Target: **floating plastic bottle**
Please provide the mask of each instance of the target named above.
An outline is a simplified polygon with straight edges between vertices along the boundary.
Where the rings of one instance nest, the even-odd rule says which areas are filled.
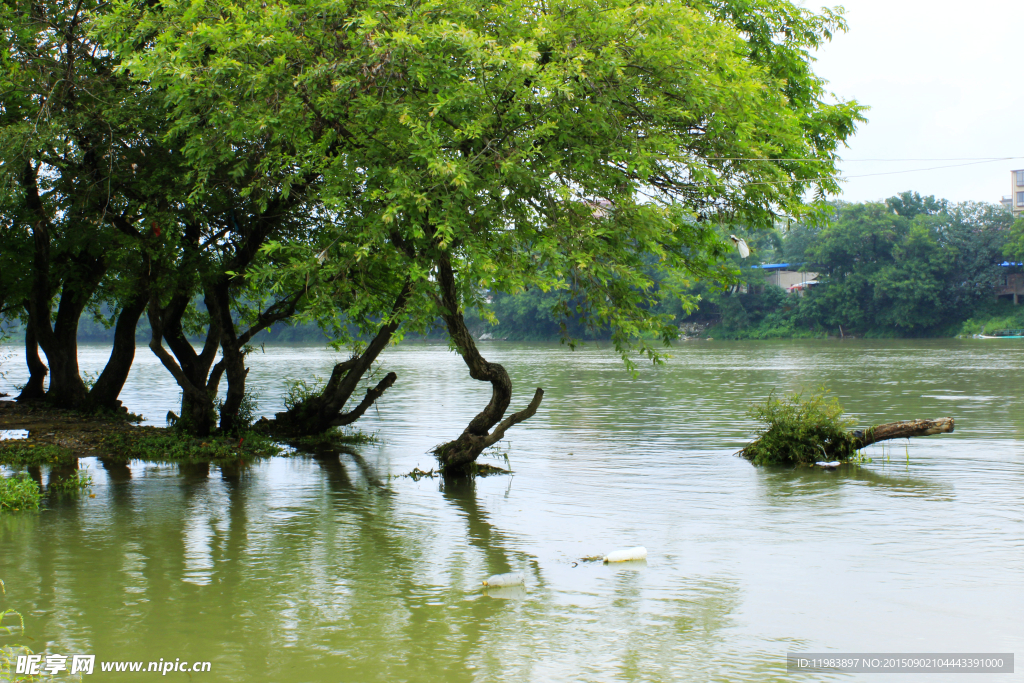
[[[519,585],[517,586],[495,587],[487,587],[482,591],[483,595],[493,599],[506,600],[522,600],[527,598],[528,594],[524,586]]]
[[[500,587],[519,586],[523,585],[525,581],[525,577],[523,573],[514,573],[507,573],[494,575],[483,581],[483,585],[489,587]]]
[[[647,551],[645,547],[639,546],[637,547],[614,551],[605,556],[602,560],[606,563],[623,562],[641,560],[646,560],[647,556]]]
[[[828,462],[821,461],[814,463],[818,466],[825,468],[829,468],[829,469],[838,467],[842,464],[841,461],[834,461]]]

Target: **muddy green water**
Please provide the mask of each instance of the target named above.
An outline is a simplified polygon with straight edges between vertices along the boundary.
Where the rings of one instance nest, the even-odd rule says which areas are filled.
[[[385,356],[400,380],[360,425],[379,432],[382,442],[332,459],[276,458],[241,472],[186,473],[173,466],[141,466],[111,471],[87,459],[96,497],[0,520],[0,577],[7,585],[0,609],[17,609],[25,618],[25,632],[0,638],[0,645],[22,643],[38,652],[95,654],[99,660],[210,660],[212,672],[190,676],[193,681],[734,681],[833,680],[1022,681],[1024,673],[973,675],[786,674],[786,651],[889,652],[1024,652],[1024,342],[968,341],[691,343],[679,347],[671,363],[630,378],[612,353],[592,346],[574,353],[554,345],[486,344],[483,353],[509,367],[518,391],[512,407],[524,406],[536,385],[547,390],[542,409],[503,443],[516,473],[457,485],[389,476],[433,465],[427,449],[459,432],[490,394],[444,346],[403,345]],[[732,455],[751,433],[744,407],[771,392],[819,384],[827,385],[862,423],[953,415],[957,433],[868,449],[874,463],[833,472],[759,469]],[[250,382],[262,390],[265,412],[274,412],[287,379],[327,373],[334,356],[317,348],[288,347],[253,355]],[[179,392],[144,348],[123,397],[128,406],[159,423]],[[647,565],[622,568],[574,560],[638,544],[648,547]],[[488,575],[512,570],[526,573],[525,590],[487,591],[479,585]],[[156,674],[96,674],[83,680],[152,680]],[[82,366],[93,370],[103,359],[102,349],[85,348]],[[25,375],[15,358],[6,388]]]

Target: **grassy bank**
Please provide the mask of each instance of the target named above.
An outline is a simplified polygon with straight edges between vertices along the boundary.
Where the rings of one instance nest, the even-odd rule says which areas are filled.
[[[982,311],[977,315],[964,322],[959,332],[960,335],[969,336],[976,334],[989,334],[1004,329],[1019,329],[1024,328],[1024,305],[1013,306],[1010,301],[1001,301]]]
[[[378,442],[377,436],[352,429],[333,429],[318,435],[293,439],[281,439],[256,428],[236,436],[216,435],[202,438],[191,436],[173,428],[139,426],[123,419],[48,409],[41,405],[25,406],[4,400],[0,405],[0,429],[29,431],[27,438],[0,440],[0,464],[9,474],[0,473],[0,512],[4,514],[38,510],[43,502],[73,497],[89,491],[92,481],[87,471],[78,468],[81,457],[98,457],[108,466],[112,464],[127,465],[132,462],[172,463],[184,466],[211,464],[236,469],[255,461],[284,453],[286,444],[294,447],[298,453],[322,454],[333,453],[358,445]]]
[[[0,441],[0,465],[17,470],[35,467],[74,468],[79,457],[96,457],[118,463],[134,461],[193,464],[203,463],[236,464],[254,461],[283,453],[286,444],[304,452],[321,453],[379,441],[376,435],[351,428],[335,428],[318,435],[290,438],[268,433],[267,421],[262,421],[248,431],[235,435],[192,436],[172,427],[139,426],[127,420],[109,416],[76,413],[72,411],[52,410],[40,405],[22,405],[4,400],[0,405],[0,429],[28,430],[28,438]]]
[[[141,428],[136,431],[124,431],[106,436],[102,442],[102,456],[116,462],[128,462],[135,460],[150,462],[194,463],[234,463],[251,461],[276,455],[282,452],[282,448],[267,436],[254,432],[247,432],[237,436],[213,436],[200,438],[181,433],[173,429]]]

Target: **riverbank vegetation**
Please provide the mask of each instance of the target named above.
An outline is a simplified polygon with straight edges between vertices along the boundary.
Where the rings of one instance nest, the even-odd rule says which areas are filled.
[[[279,454],[282,450],[275,441],[264,435],[254,432],[247,432],[242,435],[196,437],[173,430],[164,430],[153,428],[141,428],[137,430],[128,430],[107,436],[102,441],[101,456],[114,462],[128,462],[132,461],[180,463],[190,464],[199,463],[217,464],[246,462]]]
[[[23,473],[12,477],[0,476],[0,513],[9,513],[35,510],[39,508],[42,495],[39,487],[35,481]]]
[[[954,204],[908,191],[883,202],[832,203],[826,221],[780,226],[768,231],[750,231],[736,225],[728,229],[744,236],[754,252],[751,259],[766,264],[785,264],[786,271],[802,273],[815,283],[792,293],[768,281],[771,272],[731,255],[734,280],[690,282],[682,291],[701,300],[689,311],[683,301],[667,293],[657,304],[658,311],[674,314],[681,325],[704,327],[703,335],[721,339],[818,338],[829,337],[948,337],[1024,327],[1024,306],[1014,304],[1010,295],[996,299],[1009,277],[1024,272],[1024,219],[1015,223],[1009,211],[1002,206],[971,202]],[[513,340],[558,338],[557,298],[534,289],[521,295],[496,295],[491,308],[499,322],[492,336]],[[566,326],[570,334],[583,337],[588,331],[574,318]],[[598,338],[607,337],[607,330],[595,329],[588,332]]]
[[[124,410],[118,398],[135,356],[140,321],[149,327],[148,345],[182,392],[175,428],[200,443],[245,438],[248,357],[258,336],[281,326],[312,325],[352,357],[336,365],[319,392],[282,408],[265,430],[305,436],[354,422],[399,379],[392,373],[369,379],[382,351],[406,335],[440,327],[473,378],[491,385],[491,400],[467,426],[435,450],[444,471],[461,472],[509,429],[534,415],[545,395],[540,387],[512,413],[513,386],[505,368],[482,357],[468,318],[494,319],[487,298],[537,290],[555,298],[550,310],[571,345],[570,319],[606,334],[629,367],[639,357],[657,362],[679,325],[661,305],[668,294],[688,314],[699,300],[692,283],[729,281],[731,247],[722,226],[742,223],[754,230],[821,215],[823,206],[803,199],[837,192],[837,151],[862,119],[860,104],[833,99],[812,69],[809,54],[845,26],[840,12],[807,10],[783,0],[676,4],[599,0],[543,5],[453,1],[420,5],[377,0],[355,6],[312,0],[211,3],[82,2],[77,4],[13,1],[0,7],[0,25],[9,46],[0,69],[5,96],[0,141],[0,315],[21,321],[29,376],[17,400],[84,412]],[[81,322],[89,317],[113,331],[110,358],[95,379],[80,373],[77,350]]]
[[[0,465],[16,470],[47,468],[70,475],[76,470],[79,457],[96,457],[112,463],[127,463],[131,461],[197,463],[243,463],[278,454],[282,451],[276,440],[256,427],[238,434],[225,434],[197,437],[174,427],[162,428],[136,425],[124,418],[53,409],[43,404],[2,402],[0,406],[0,429],[24,429],[28,435],[0,442]],[[356,433],[344,435],[353,440],[359,438]],[[320,438],[330,439],[330,432]]]

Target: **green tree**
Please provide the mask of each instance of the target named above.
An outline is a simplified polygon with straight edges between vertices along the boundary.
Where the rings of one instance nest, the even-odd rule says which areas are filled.
[[[658,359],[657,342],[678,334],[671,316],[657,312],[659,296],[647,262],[653,259],[657,271],[699,279],[721,275],[719,260],[729,251],[714,227],[724,219],[771,227],[778,216],[803,216],[805,192],[835,192],[836,149],[853,131],[861,108],[855,103],[830,103],[822,80],[813,74],[808,53],[843,25],[840,15],[829,11],[815,14],[784,1],[667,3],[606,0],[565,3],[399,2],[376,0],[356,5],[314,0],[241,1],[228,3],[166,2],[156,5],[120,1],[109,25],[133,72],[167,94],[174,132],[183,136],[185,154],[199,170],[222,163],[239,145],[262,135],[269,140],[264,166],[276,184],[285,168],[296,178],[314,169],[324,177],[323,197],[335,208],[363,218],[345,227],[345,242],[366,246],[378,258],[403,259],[425,317],[441,316],[472,377],[492,383],[492,400],[459,437],[437,449],[444,468],[459,469],[538,408],[540,389],[525,410],[506,416],[512,387],[505,368],[482,359],[465,325],[464,312],[480,304],[482,291],[518,292],[530,287],[561,293],[586,323],[606,327],[625,360],[633,350]],[[265,189],[268,173],[248,176],[250,192]]]
[[[1003,252],[1006,258],[1019,263],[1024,261],[1024,218],[1018,218],[1012,225],[1008,231],[1007,240]]]
[[[146,183],[160,184],[154,173],[168,173],[168,166],[159,154],[149,154],[149,127],[160,120],[159,112],[146,103],[145,93],[127,75],[115,73],[116,59],[89,35],[92,14],[103,10],[95,1],[68,5],[9,1],[0,5],[0,28],[7,47],[0,58],[0,195],[4,217],[0,227],[1,300],[10,314],[20,305],[19,317],[26,323],[26,348],[30,377],[19,399],[43,398],[45,375],[51,375],[47,398],[59,405],[78,408],[114,408],[135,354],[134,328],[146,305],[146,269],[140,249],[145,237],[134,224],[127,207],[147,193]],[[92,389],[86,387],[78,371],[76,330],[83,313],[100,290],[115,304],[116,341],[105,367]],[[40,346],[48,359],[45,365],[38,355]],[[124,254],[126,247],[136,250],[131,258]]]
[[[802,322],[830,329],[840,326],[849,331],[905,335],[933,334],[970,316],[975,307],[989,297],[1002,272],[998,264],[1007,233],[1008,215],[998,206],[969,202],[955,204],[907,191],[882,203],[837,204],[830,224],[820,229],[800,226],[786,239],[796,239],[796,245],[785,247],[790,254],[802,253],[811,263],[806,267],[824,272],[821,282],[800,305],[797,313]]]
[[[927,330],[944,321],[945,314],[941,307],[944,281],[952,266],[952,252],[941,249],[929,227],[914,220],[901,242],[893,247],[890,261],[880,266],[873,276],[870,284],[873,289],[873,308],[877,316],[874,324],[903,332],[918,332]]]
[[[269,134],[234,142],[229,154],[197,167],[178,152],[184,137],[168,126],[164,95],[120,68],[120,61],[96,27],[110,7],[102,2],[71,5],[12,1],[0,5],[1,30],[9,45],[0,62],[0,87],[3,91],[0,138],[0,203],[0,311],[24,319],[30,379],[19,398],[43,398],[45,376],[51,375],[46,397],[58,405],[80,409],[120,407],[117,398],[133,362],[137,322],[147,310],[153,336],[150,346],[183,389],[182,425],[204,435],[215,427],[214,400],[223,378],[229,387],[220,411],[220,429],[232,431],[245,394],[245,355],[252,336],[304,309],[308,285],[264,292],[246,278],[248,268],[277,266],[273,253],[260,251],[270,240],[314,246],[325,222],[324,205],[316,191],[319,174],[278,165]],[[101,311],[114,332],[111,356],[92,388],[85,386],[78,369],[77,338],[83,313]],[[216,137],[218,132],[201,119],[188,122],[194,136]],[[197,336],[206,337],[199,352],[190,343]],[[259,188],[247,181],[255,175],[263,180]]]
[[[937,226],[936,239],[942,248],[952,253],[952,261],[942,297],[943,308],[961,318],[969,317],[969,313],[981,302],[990,298],[1005,270],[999,266],[1003,256],[1003,251],[1011,236],[1012,214],[999,205],[974,202],[950,204]]]
[[[884,201],[886,206],[895,214],[905,218],[911,219],[919,215],[934,215],[946,211],[949,205],[947,200],[938,200],[933,196],[923,196],[916,192],[905,191]]]

